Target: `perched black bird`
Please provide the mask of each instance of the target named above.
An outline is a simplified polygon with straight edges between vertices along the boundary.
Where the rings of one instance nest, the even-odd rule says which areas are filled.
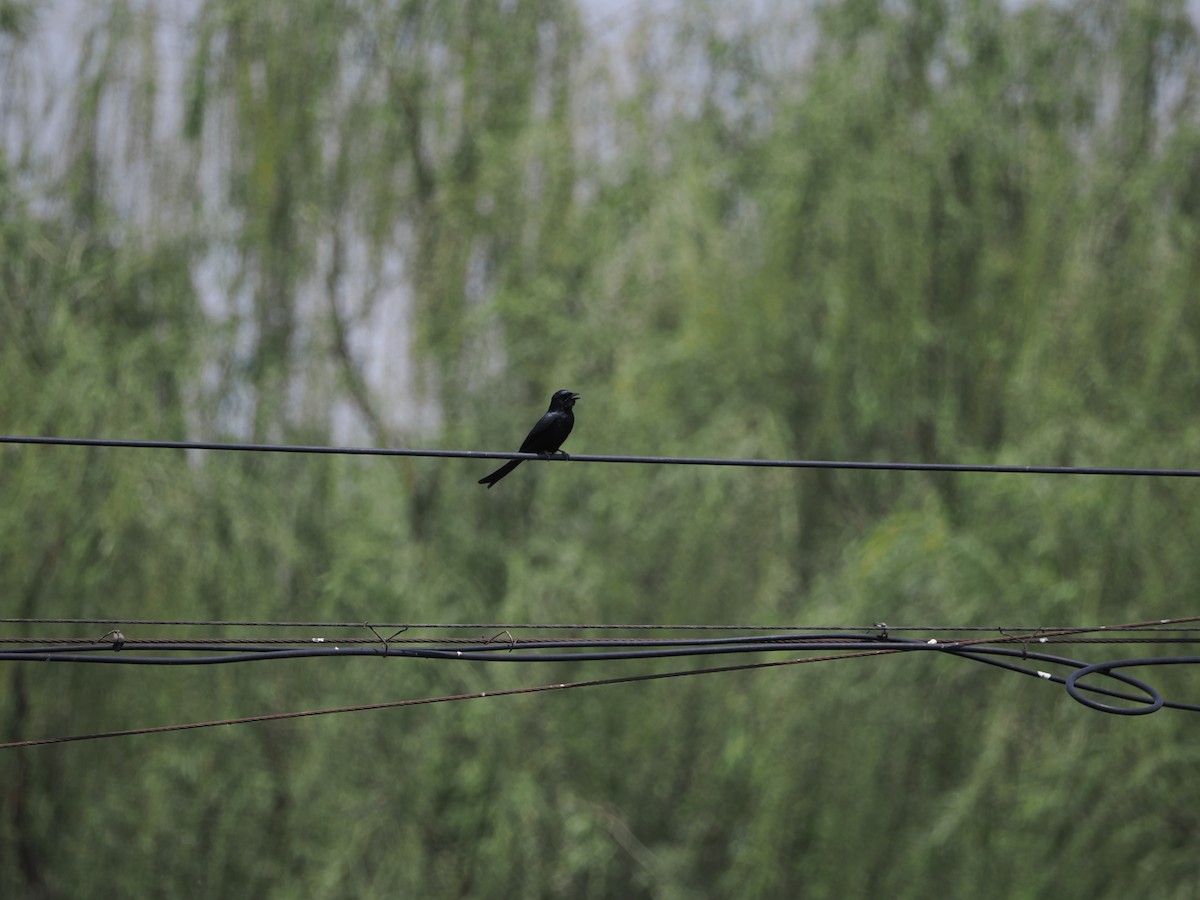
[[[521,445],[519,452],[549,455],[558,452],[561,445],[570,434],[574,423],[573,405],[581,396],[569,390],[557,390],[551,399],[548,411],[538,420]],[[514,470],[523,460],[515,459],[507,462],[498,469],[479,481],[478,484],[486,484],[489,488]]]

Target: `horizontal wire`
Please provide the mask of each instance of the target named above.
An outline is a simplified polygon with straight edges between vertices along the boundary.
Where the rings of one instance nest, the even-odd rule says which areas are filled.
[[[112,650],[117,643],[123,649],[132,649],[149,645],[173,644],[181,650],[191,647],[204,648],[215,646],[307,646],[317,643],[335,643],[351,646],[389,644],[427,645],[433,644],[480,645],[482,639],[442,636],[404,638],[400,637],[377,638],[341,636],[337,638],[292,637],[281,638],[191,637],[120,638],[102,637],[56,637],[42,635],[22,637],[0,637],[0,645],[32,645],[89,647]],[[587,647],[600,645],[641,646],[659,645],[662,641],[649,638],[628,638],[617,641],[609,640],[523,637],[515,641],[494,636],[486,640],[502,647],[555,645]],[[1038,638],[1042,643],[1111,645],[1126,644],[1200,644],[1200,635],[1172,637],[1098,637],[1058,636]],[[993,642],[1009,641],[1009,638],[995,638]]]
[[[123,448],[367,456],[563,461],[603,463],[859,470],[891,470],[982,473],[1177,477],[1200,478],[1200,469],[1170,469],[1131,467],[1093,467],[854,461],[684,457],[574,454],[552,455],[510,452],[349,447],[340,446],[145,440],[27,436],[0,436],[0,444],[48,445]]]
[[[305,717],[399,708],[443,702],[537,693],[577,688],[634,683],[697,675],[722,673],[895,654],[917,650],[935,650],[1064,685],[1073,699],[1095,710],[1122,715],[1142,715],[1165,707],[1200,713],[1200,706],[1166,701],[1153,687],[1132,677],[1112,671],[1117,668],[1151,665],[1200,664],[1200,657],[1119,660],[1093,664],[1016,648],[966,647],[979,641],[934,646],[910,639],[901,646],[877,646],[829,655],[736,664],[716,667],[641,674],[583,681],[553,683],[534,686],[310,710],[267,714],[202,722],[196,722],[0,743],[0,750],[90,740],[172,732],[228,725],[249,724]],[[1109,678],[1138,689],[1145,696],[1138,696],[1093,685],[1079,684],[1079,678],[1093,674]],[[1067,678],[1007,661],[1019,658],[1023,662],[1033,660],[1071,667],[1076,670]],[[1085,697],[1083,691],[1142,705],[1129,707],[1107,704]],[[846,644],[835,649],[846,650]]]
[[[889,649],[927,651],[953,646],[945,643],[895,639],[886,640],[848,634],[836,639],[795,636],[773,636],[746,640],[737,638],[688,641],[662,641],[631,646],[619,641],[597,641],[584,644],[556,642],[527,646],[517,643],[477,643],[470,648],[448,647],[395,647],[384,641],[372,646],[343,647],[330,641],[299,648],[274,646],[247,650],[243,645],[206,647],[208,651],[218,650],[226,655],[140,656],[130,652],[106,652],[115,648],[105,645],[69,649],[35,647],[0,652],[0,661],[90,663],[128,665],[206,665],[289,659],[332,657],[380,657],[458,661],[493,661],[526,663],[637,660],[718,654],[794,651],[799,645],[811,650],[872,649],[884,643]],[[140,646],[143,651],[172,652],[195,652],[195,646],[149,642]],[[549,653],[548,650],[570,649],[568,653]]]
[[[0,743],[0,750],[13,749],[80,741],[163,733],[231,725],[249,724],[298,718],[400,708],[438,703],[566,690],[585,687],[608,686],[698,675],[724,673],[814,662],[832,662],[836,657],[812,657],[789,660],[775,660],[707,668],[623,676],[574,682],[551,683],[527,687],[420,698],[310,710],[276,713],[219,720],[157,726],[152,727]],[[869,653],[846,654],[846,658],[869,655],[884,651],[873,651]]]
[[[0,651],[1,661],[115,664],[124,665],[192,666],[324,657],[387,657],[410,659],[527,663],[642,660],[703,655],[791,651],[801,646],[810,651],[868,650],[883,647],[892,652],[942,652],[993,655],[1018,655],[1023,659],[1039,659],[1051,663],[1080,667],[1092,664],[1033,650],[1024,642],[1020,648],[995,646],[1008,640],[943,641],[847,634],[832,638],[808,635],[777,635],[748,639],[732,638],[684,641],[630,642],[612,641],[516,643],[478,643],[469,647],[395,647],[384,641],[381,646],[347,646],[323,642],[300,647],[284,646],[207,645],[202,649],[222,655],[146,656],[106,645],[67,648],[40,646]],[[144,642],[137,648],[144,652],[195,653],[199,648],[193,644]],[[1195,661],[1199,657],[1179,657]],[[569,650],[561,654],[550,650]]]
[[[697,648],[733,648],[735,652],[752,652],[802,644],[829,649],[849,643],[888,642],[902,647],[967,648],[999,644],[1044,644],[1066,639],[1081,643],[1080,635],[1116,630],[1160,627],[1166,623],[1185,623],[1200,620],[1200,615],[1171,620],[1161,619],[1121,625],[1001,634],[954,640],[891,638],[887,627],[881,624],[864,632],[857,630],[760,634],[742,637],[674,638],[544,638],[516,640],[509,628],[482,639],[446,638],[400,638],[409,629],[403,628],[386,638],[370,625],[375,641],[366,638],[248,639],[203,638],[174,642],[160,638],[139,640],[134,644],[117,629],[82,644],[82,650],[120,650],[124,647],[188,652],[200,647],[240,653],[239,660],[326,655],[380,655],[374,644],[382,644],[382,655],[389,655],[392,644],[451,644],[469,649],[396,650],[394,656],[427,656],[468,659],[504,650],[510,660],[531,661],[547,658],[511,655],[515,648],[594,650],[600,648],[686,648],[685,653]],[[168,659],[135,657],[130,653],[120,657],[78,657],[55,649],[61,646],[81,647],[77,639],[1,653],[0,659],[15,660],[24,659],[126,663],[197,664],[232,661],[230,657]],[[343,650],[341,645],[366,645],[371,648],[363,651]],[[554,660],[592,658],[578,652]],[[1195,643],[1187,638],[1159,639],[1160,642]],[[27,636],[4,641],[30,643],[35,639]],[[283,651],[273,648],[298,646],[306,649]],[[248,645],[259,648],[247,654],[243,649]],[[1144,638],[1123,640],[1138,643]],[[616,654],[594,658],[615,658]],[[637,658],[636,653],[623,658]]]
[[[864,625],[697,624],[526,623],[509,622],[435,623],[391,622],[370,620],[356,622],[100,618],[22,617],[0,617],[0,624],[51,624],[74,625],[281,628],[333,628],[432,629],[521,630],[738,631],[828,631],[835,632],[885,630],[889,632],[955,632],[996,633],[1009,637],[1016,633],[1039,635],[1051,633],[1078,633],[1094,631],[1200,631],[1200,624],[1182,628],[1187,623],[1200,622],[1199,615],[1116,625],[1084,626],[1013,625],[999,626],[905,625],[895,626],[879,623]]]
[[[945,640],[890,637],[887,632],[789,633],[735,637],[668,639],[593,638],[516,640],[508,630],[486,639],[398,639],[403,630],[385,638],[375,630],[375,640],[310,638],[306,640],[194,639],[183,642],[142,639],[133,644],[116,629],[99,638],[82,644],[70,642],[0,651],[0,660],[151,665],[201,665],[328,656],[387,656],[461,660],[495,660],[501,652],[503,661],[528,662],[635,659],[736,652],[767,652],[799,646],[825,651],[886,644],[893,650],[945,650],[950,652],[975,650],[981,653],[1016,652],[994,648],[999,644],[1021,644],[1021,658],[1040,658],[1028,648],[1053,642],[1102,643],[1104,639],[1081,639],[1078,635],[1162,623],[1166,619],[1126,625]],[[133,649],[193,653],[199,649],[216,650],[220,656],[150,657],[136,655]],[[1124,639],[1111,639],[1123,642],[1197,643],[1188,639]],[[1079,666],[1089,664],[1055,657],[1053,661]],[[570,649],[572,653],[548,654],[551,649]],[[588,652],[606,649],[622,648],[624,652]],[[513,652],[518,649],[537,651],[533,654]],[[1187,622],[1200,618],[1195,616],[1175,621]],[[112,655],[99,656],[98,651],[113,651]],[[64,646],[86,652],[66,652]],[[393,650],[393,643],[410,645]],[[417,649],[418,643],[436,645]],[[497,639],[507,633],[508,641]],[[128,646],[131,652],[119,653]]]

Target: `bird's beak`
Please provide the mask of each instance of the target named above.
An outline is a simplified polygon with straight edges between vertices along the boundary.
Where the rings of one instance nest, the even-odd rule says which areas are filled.
[[[577,394],[572,394],[571,398],[572,402],[577,401],[581,399],[581,395]]]

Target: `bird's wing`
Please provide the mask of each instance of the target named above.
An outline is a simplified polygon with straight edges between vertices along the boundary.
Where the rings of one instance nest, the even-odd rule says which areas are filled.
[[[558,418],[557,414],[549,412],[541,417],[531,430],[521,445],[519,452],[541,452],[544,448],[544,436],[552,427]]]

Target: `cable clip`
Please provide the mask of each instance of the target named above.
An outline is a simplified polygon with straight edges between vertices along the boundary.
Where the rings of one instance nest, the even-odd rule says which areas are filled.
[[[363,625],[372,631],[376,638],[379,639],[383,646],[383,651],[382,656],[386,658],[389,654],[389,642],[393,640],[401,634],[409,630],[409,626],[404,626],[387,638],[383,638],[379,631],[368,622]]]
[[[99,643],[111,638],[111,642],[114,652],[119,652],[124,646],[126,639],[121,630],[117,629],[112,629],[99,638]]]
[[[502,635],[508,634],[509,644],[509,653],[515,648],[515,640],[510,631],[508,629],[501,631],[489,638],[488,638],[486,643],[491,643],[497,640]]]

